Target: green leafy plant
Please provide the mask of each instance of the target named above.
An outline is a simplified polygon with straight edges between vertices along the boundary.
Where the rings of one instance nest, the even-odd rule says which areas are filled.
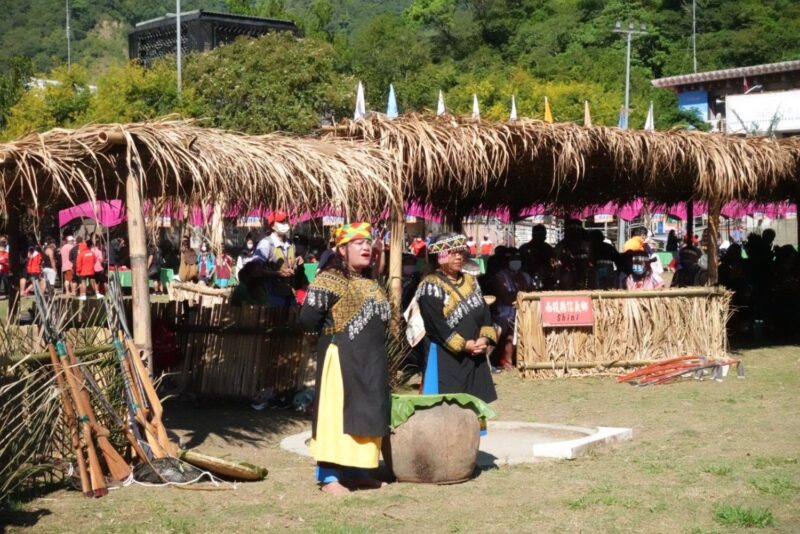
[[[721,504],[714,508],[714,512],[715,520],[723,526],[734,526],[748,528],[754,527],[759,528],[763,528],[773,526],[775,521],[772,512],[767,509],[761,508],[750,508],[741,506]]]

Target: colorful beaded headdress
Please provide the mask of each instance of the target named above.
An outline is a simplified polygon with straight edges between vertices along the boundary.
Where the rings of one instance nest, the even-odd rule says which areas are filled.
[[[356,223],[346,224],[341,227],[336,229],[334,236],[335,246],[341,246],[358,239],[372,240],[372,229],[370,224],[365,222],[358,222]]]
[[[466,236],[459,234],[455,234],[453,235],[446,235],[438,237],[428,248],[428,252],[431,254],[437,254],[468,250],[467,240]]]

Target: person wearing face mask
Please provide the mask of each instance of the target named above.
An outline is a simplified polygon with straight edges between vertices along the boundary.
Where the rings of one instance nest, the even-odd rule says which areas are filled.
[[[424,257],[426,253],[426,249],[427,245],[420,235],[416,235],[413,240],[410,246],[410,249],[414,256],[419,257]]]
[[[646,251],[629,251],[625,253],[628,274],[625,279],[624,288],[629,290],[640,289],[660,289],[664,287],[664,283],[660,276],[654,273],[650,265],[651,259]]]
[[[255,244],[252,237],[249,233],[246,238],[244,247],[237,257],[236,264],[236,275],[238,281],[238,274],[246,264],[253,260],[255,249]]]
[[[196,282],[198,277],[197,254],[191,246],[190,239],[188,236],[184,236],[181,241],[180,254],[179,279],[183,282]]]
[[[671,283],[671,287],[686,287],[703,286],[707,284],[708,280],[708,271],[698,263],[703,253],[698,249],[691,246],[686,246],[679,251],[679,256],[681,267],[674,275]]]
[[[422,394],[457,393],[468,393],[488,402],[496,400],[497,396],[486,355],[492,345],[497,344],[497,333],[493,325],[490,310],[484,299],[475,277],[461,271],[468,249],[466,237],[460,234],[447,233],[437,237],[428,249],[430,262],[435,270],[421,281],[416,293],[416,297],[425,329],[425,337],[415,346],[418,356],[418,361],[425,362],[422,389]]]
[[[265,262],[267,266],[267,282],[271,305],[278,307],[292,307],[296,303],[295,296],[295,274],[297,270],[303,263],[302,257],[298,256],[295,248],[288,238],[290,231],[288,216],[284,211],[279,210],[268,216],[268,222],[271,227],[271,232],[259,241],[255,248],[254,259]]]
[[[384,290],[375,280],[368,278],[373,254],[371,226],[367,223],[351,223],[337,229],[335,235],[335,255],[311,283],[299,314],[300,324],[308,334],[318,334],[316,388],[312,424],[312,438],[308,447],[317,462],[317,478],[323,492],[336,495],[347,494],[353,489],[379,488],[385,484],[371,476],[369,470],[378,467],[382,439],[389,433],[390,399],[388,361],[385,344],[391,308]]]
[[[203,242],[200,248],[200,252],[197,258],[198,280],[208,286],[213,285],[213,281],[216,270],[216,262],[214,254],[209,251],[207,243]]]
[[[494,366],[501,369],[512,369],[515,362],[515,348],[513,343],[516,312],[514,305],[518,292],[541,290],[541,283],[537,284],[529,274],[522,270],[522,258],[518,250],[510,247],[507,251],[503,268],[496,274],[492,282],[493,292],[497,299],[494,305],[493,321],[500,327],[500,335],[498,341],[498,349],[493,351],[491,359]]]

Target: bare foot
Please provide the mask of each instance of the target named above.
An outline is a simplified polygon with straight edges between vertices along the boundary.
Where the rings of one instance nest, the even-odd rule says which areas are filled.
[[[346,482],[349,487],[356,489],[380,489],[387,486],[387,483],[371,477],[364,477],[356,479],[350,480]]]
[[[333,495],[345,495],[350,493],[349,489],[337,481],[338,482],[332,482],[325,484],[321,487],[321,491]]]

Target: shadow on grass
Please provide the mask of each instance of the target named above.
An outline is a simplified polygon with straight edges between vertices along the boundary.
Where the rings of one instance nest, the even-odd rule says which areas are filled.
[[[164,423],[169,430],[179,430],[185,433],[182,443],[183,448],[192,448],[201,445],[208,437],[213,435],[229,443],[240,443],[256,445],[280,436],[288,430],[310,420],[308,415],[291,410],[266,409],[262,411],[256,411],[246,403],[217,402],[210,405],[208,400],[202,403],[192,402],[174,402],[164,404]]]
[[[34,510],[6,510],[0,508],[0,533],[5,532],[5,528],[10,527],[31,527],[36,525],[43,516],[51,515],[51,510],[44,508],[38,508]]]
[[[37,498],[50,492],[64,487],[63,483],[53,482],[22,490],[10,496],[0,499],[0,533],[3,533],[7,527],[31,527],[36,525],[41,518],[52,514],[51,510],[46,508],[38,507],[34,509],[25,509],[27,503],[31,502]]]

